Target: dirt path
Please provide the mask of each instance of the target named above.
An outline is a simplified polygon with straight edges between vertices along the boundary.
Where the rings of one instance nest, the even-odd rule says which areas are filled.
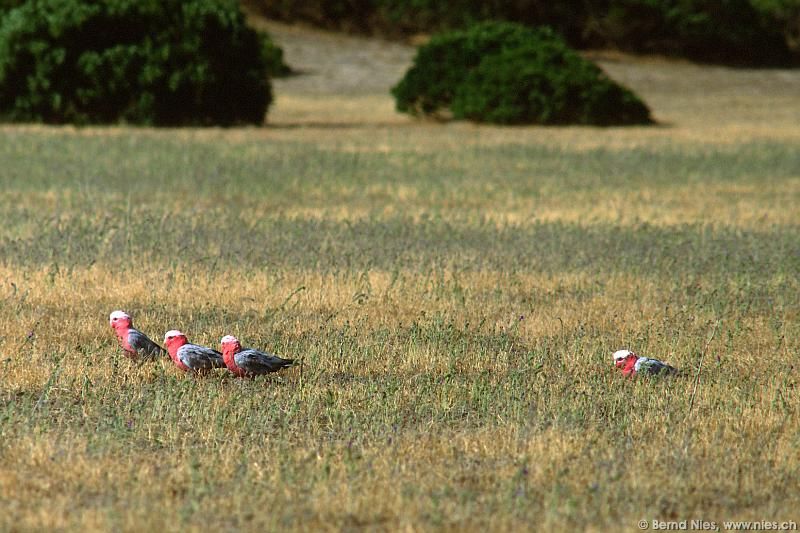
[[[287,93],[309,95],[338,95],[357,96],[373,94],[388,96],[390,88],[400,80],[411,62],[415,49],[405,45],[373,39],[355,37],[301,27],[263,21],[262,23],[283,49],[287,63],[298,71],[298,75],[275,81],[276,89]]]

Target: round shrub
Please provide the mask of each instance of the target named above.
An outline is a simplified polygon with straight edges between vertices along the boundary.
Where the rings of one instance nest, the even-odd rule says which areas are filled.
[[[121,122],[160,125],[230,125],[242,123],[260,124],[272,99],[264,42],[256,32],[245,25],[244,16],[236,2],[223,0],[30,0],[5,14],[0,25],[0,118],[9,121],[60,123],[108,123]]]
[[[611,125],[651,123],[650,112],[644,103],[630,91],[609,79],[599,68],[570,49],[558,35],[546,28],[533,29],[512,23],[485,22],[462,31],[451,32],[437,36],[418,50],[413,66],[392,90],[399,111],[417,115],[436,115],[448,110],[454,118],[502,124],[578,124]]]
[[[450,107],[456,90],[466,79],[470,71],[478,66],[484,57],[499,53],[502,49],[512,49],[523,45],[529,40],[540,44],[552,35],[547,29],[535,30],[516,24],[495,22],[477,24],[468,30],[447,32],[434,35],[428,43],[418,49],[411,68],[407,71],[404,77],[392,90],[398,111],[414,114],[430,115]]]
[[[451,107],[454,116],[481,122],[508,124],[575,124],[608,125],[645,124],[652,122],[648,108],[630,91],[613,82],[596,66],[574,53],[525,46],[488,56],[473,69],[455,93]],[[552,63],[555,57],[559,63]]]

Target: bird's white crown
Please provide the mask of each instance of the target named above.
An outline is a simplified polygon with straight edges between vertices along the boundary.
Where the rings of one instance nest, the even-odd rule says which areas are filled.
[[[165,333],[164,342],[166,342],[168,338],[173,337],[181,336],[185,336],[181,331],[177,330],[170,330]]]
[[[116,318],[118,319],[123,318],[132,318],[126,312],[119,310],[115,310],[109,315],[109,319],[112,320]]]
[[[231,335],[227,335],[221,338],[221,344],[225,344],[239,342],[237,338]]]
[[[634,353],[629,350],[628,350],[622,349],[624,350],[619,350],[615,352],[614,351],[613,358],[615,361],[619,361],[624,359],[630,355]]]

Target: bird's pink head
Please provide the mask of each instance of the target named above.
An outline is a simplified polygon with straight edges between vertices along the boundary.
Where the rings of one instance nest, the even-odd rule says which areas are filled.
[[[166,332],[164,339],[164,343],[170,355],[173,355],[176,350],[188,342],[187,338],[185,334],[178,330],[170,330]]]
[[[128,314],[121,310],[117,310],[112,312],[109,317],[110,326],[114,329],[124,328],[126,329],[132,327],[132,319]]]
[[[241,350],[241,345],[239,340],[235,336],[227,335],[221,338],[221,344],[223,353],[235,353]]]
[[[613,357],[614,361],[616,367],[622,368],[626,365],[627,361],[631,358],[639,358],[636,354],[629,350],[623,349],[617,351],[613,353]]]

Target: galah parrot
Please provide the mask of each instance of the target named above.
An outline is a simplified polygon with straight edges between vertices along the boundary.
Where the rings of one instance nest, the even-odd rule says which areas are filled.
[[[631,377],[638,374],[657,375],[675,374],[679,371],[668,364],[656,359],[640,357],[632,351],[623,349],[614,352],[613,356],[616,367],[621,369],[624,376]]]
[[[110,325],[114,330],[120,345],[124,351],[126,356],[134,360],[150,360],[158,358],[161,354],[167,354],[166,350],[150,339],[140,331],[133,327],[130,315],[120,310],[112,312],[109,317]]]
[[[177,330],[171,330],[165,333],[164,343],[171,358],[178,368],[185,371],[203,372],[216,368],[225,368],[225,363],[220,352],[207,347],[189,343],[185,334]]]
[[[234,374],[240,377],[250,377],[275,372],[281,369],[294,365],[294,359],[284,359],[275,355],[267,353],[254,349],[243,349],[238,339],[231,335],[225,335],[221,340],[224,362],[228,369]]]

